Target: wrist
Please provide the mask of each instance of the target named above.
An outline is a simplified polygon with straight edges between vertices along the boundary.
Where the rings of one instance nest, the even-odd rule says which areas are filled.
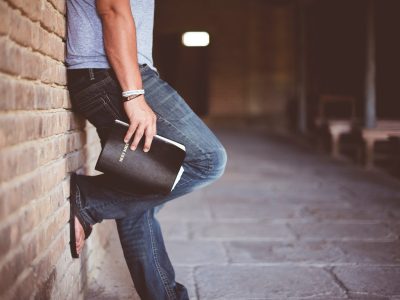
[[[125,106],[129,106],[136,103],[142,101],[140,100],[144,100],[144,95],[138,95],[134,96],[131,96],[127,98],[123,98],[123,105]]]
[[[123,102],[130,102],[137,98],[144,95],[145,91],[144,89],[137,89],[133,90],[128,90],[122,91],[122,96]]]
[[[142,81],[141,74],[138,67],[136,68],[131,68],[134,70],[129,70],[132,72],[126,73],[124,75],[120,83],[121,87],[123,91],[132,90],[138,90],[143,89],[143,85]]]

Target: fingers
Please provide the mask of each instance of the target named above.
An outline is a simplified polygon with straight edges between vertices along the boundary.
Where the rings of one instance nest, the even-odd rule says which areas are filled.
[[[156,118],[154,114],[154,116],[151,125],[147,127],[145,132],[146,136],[144,146],[144,152],[148,152],[150,150],[153,138],[156,133]]]
[[[132,136],[136,130],[139,125],[139,122],[135,120],[130,124],[130,125],[128,130],[124,139],[124,142],[127,143],[129,142]]]
[[[143,136],[145,136],[145,140],[143,150],[144,152],[148,152],[150,150],[153,138],[156,133],[156,115],[154,114],[148,119],[144,122],[140,122],[138,125],[134,124],[131,125],[127,134],[128,142],[129,140],[133,134],[132,130],[135,128],[134,131],[134,138],[131,145],[131,150],[135,150]]]
[[[148,126],[146,130],[146,134],[144,146],[143,150],[144,152],[148,152],[151,146],[152,141],[153,137],[152,131],[153,133],[152,126]]]
[[[138,98],[138,100],[133,102],[129,101],[124,102],[124,107],[126,114],[129,118],[130,124],[129,128],[124,138],[125,143],[130,143],[128,142],[134,138],[130,146],[130,150],[135,150],[143,136],[145,135],[145,138],[143,150],[145,152],[149,152],[153,138],[156,133],[156,126],[157,116],[153,111],[147,104],[143,96],[142,98]]]
[[[141,124],[140,123],[135,132],[135,135],[133,141],[131,145],[131,150],[135,150],[136,149],[138,144],[144,133],[145,129],[145,125]]]

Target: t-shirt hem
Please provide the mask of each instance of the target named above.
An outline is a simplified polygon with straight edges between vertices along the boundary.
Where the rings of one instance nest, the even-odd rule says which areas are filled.
[[[89,63],[85,62],[87,63],[81,63],[70,66],[66,66],[67,70],[78,69],[92,68],[97,69],[107,69],[112,67],[109,64],[105,63]],[[158,72],[158,70],[155,66],[148,63],[149,62],[139,63],[141,64],[146,64],[153,70],[157,72]]]

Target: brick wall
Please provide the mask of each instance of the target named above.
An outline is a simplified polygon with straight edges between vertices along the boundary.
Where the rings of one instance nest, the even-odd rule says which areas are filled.
[[[108,226],[107,222],[101,223],[103,237],[98,236],[97,228],[88,241],[81,259],[75,261],[71,257],[69,247],[69,173],[74,170],[88,174],[92,170],[100,148],[95,128],[71,112],[66,83],[66,71],[64,63],[65,49],[65,0],[0,0],[0,218],[0,299],[83,299],[87,277],[94,272],[96,259],[105,253],[94,249],[102,248],[107,241]]]

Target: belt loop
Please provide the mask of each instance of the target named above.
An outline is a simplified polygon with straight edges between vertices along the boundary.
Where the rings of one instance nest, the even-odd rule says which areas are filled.
[[[89,72],[90,80],[94,80],[95,78],[94,73],[92,68],[87,69],[89,70]]]

